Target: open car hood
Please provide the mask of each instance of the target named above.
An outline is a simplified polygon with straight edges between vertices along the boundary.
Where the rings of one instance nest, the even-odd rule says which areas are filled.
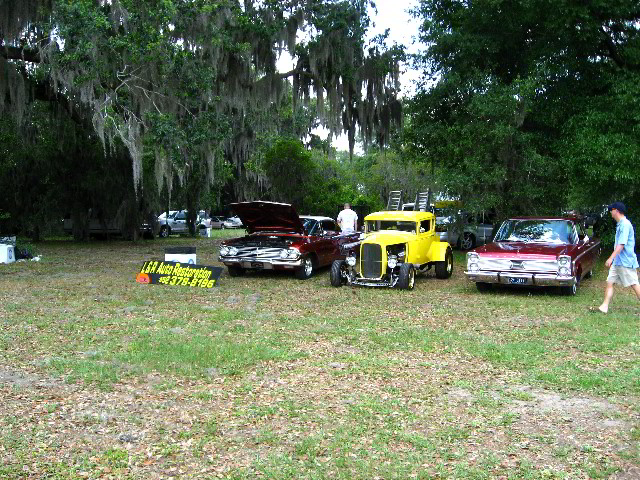
[[[229,204],[232,209],[239,217],[249,233],[266,231],[275,232],[304,234],[304,228],[299,216],[293,206],[289,204],[264,201],[255,201],[251,202],[243,202]]]

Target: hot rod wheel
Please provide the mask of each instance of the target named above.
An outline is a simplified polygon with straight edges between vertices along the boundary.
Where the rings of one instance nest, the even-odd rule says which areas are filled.
[[[348,274],[346,262],[343,260],[335,260],[331,266],[330,277],[330,282],[332,286],[336,287],[340,287],[347,282],[346,281],[345,274]]]
[[[446,248],[445,260],[441,262],[436,262],[435,269],[437,279],[446,279],[451,277],[453,269],[453,256],[452,251],[450,247]]]
[[[402,289],[407,289],[412,290],[415,285],[415,269],[411,263],[405,263],[400,266],[399,278],[398,279],[397,286]]]

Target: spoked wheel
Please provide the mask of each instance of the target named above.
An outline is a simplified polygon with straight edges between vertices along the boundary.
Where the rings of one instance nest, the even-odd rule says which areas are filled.
[[[470,250],[470,249],[474,248],[475,244],[475,239],[473,234],[468,232],[464,232],[463,235],[462,239],[460,241],[460,249],[464,251]]]
[[[302,265],[299,269],[297,269],[295,273],[297,278],[301,280],[305,280],[311,277],[313,273],[313,262],[311,258],[307,256],[303,258]]]

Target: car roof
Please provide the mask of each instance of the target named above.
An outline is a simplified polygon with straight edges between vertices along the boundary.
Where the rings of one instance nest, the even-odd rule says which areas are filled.
[[[300,215],[300,218],[303,219],[312,219],[317,221],[328,220],[333,221],[335,220],[330,217],[322,216],[302,215]]]
[[[555,221],[571,221],[576,222],[580,220],[580,217],[575,215],[571,216],[528,216],[512,217],[508,220],[534,220]]]
[[[364,220],[386,220],[409,221],[420,221],[434,218],[433,213],[420,211],[381,211],[372,213],[366,216]]]

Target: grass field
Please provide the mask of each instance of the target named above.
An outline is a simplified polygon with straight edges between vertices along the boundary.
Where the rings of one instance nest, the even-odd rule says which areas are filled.
[[[500,289],[481,294],[464,277],[464,254],[456,252],[453,278],[438,281],[433,274],[418,277],[415,291],[331,288],[326,268],[304,282],[286,274],[263,273],[231,278],[224,272],[214,290],[135,284],[135,275],[145,260],[163,259],[165,246],[196,245],[199,264],[216,265],[219,240],[239,232],[221,231],[213,238],[77,243],[59,240],[35,246],[43,260],[0,266],[0,478],[149,478],[406,479],[449,478],[472,479],[640,478],[640,306],[631,291],[617,289],[609,316],[590,314],[587,308],[600,302],[606,273],[602,264],[572,298],[552,290]]]

